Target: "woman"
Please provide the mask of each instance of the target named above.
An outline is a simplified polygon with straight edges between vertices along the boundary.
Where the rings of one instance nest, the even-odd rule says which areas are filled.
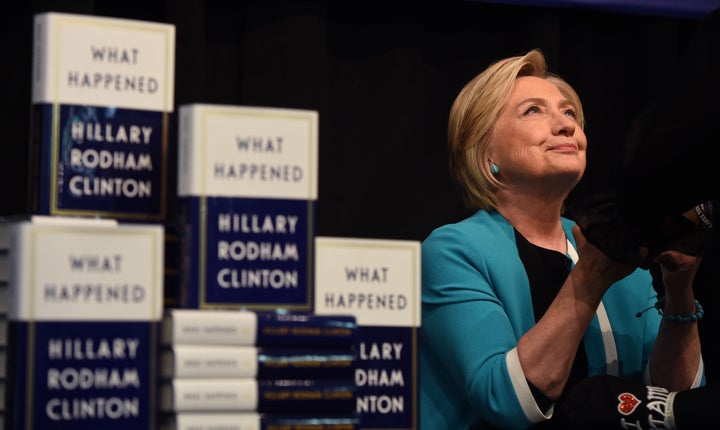
[[[584,174],[587,148],[582,107],[578,95],[568,83],[547,71],[542,53],[536,49],[524,55],[496,62],[468,83],[460,92],[451,109],[449,123],[450,170],[462,190],[468,207],[478,210],[465,220],[435,229],[422,244],[423,307],[420,352],[420,421],[422,430],[486,428],[523,429],[551,420],[554,405],[575,381],[597,374],[619,375],[676,391],[705,384],[696,323],[703,311],[696,304],[691,287],[700,259],[667,251],[657,259],[678,271],[663,267],[665,297],[659,303],[648,271],[612,261],[586,242],[573,222],[561,216],[565,199]],[[659,312],[642,312],[656,306]]]

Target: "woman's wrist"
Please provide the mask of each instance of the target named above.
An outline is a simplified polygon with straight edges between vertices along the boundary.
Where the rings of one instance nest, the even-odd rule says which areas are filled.
[[[704,309],[698,300],[694,300],[694,306],[692,311],[677,313],[672,313],[666,309],[666,300],[664,296],[663,298],[658,299],[654,305],[636,314],[636,317],[640,317],[645,312],[653,308],[657,310],[658,314],[662,315],[663,320],[675,323],[693,323],[698,321],[704,317]]]

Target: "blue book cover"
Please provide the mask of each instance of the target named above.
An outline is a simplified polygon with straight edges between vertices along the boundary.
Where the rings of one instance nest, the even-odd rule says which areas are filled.
[[[312,260],[315,231],[315,204],[317,197],[317,167],[318,113],[310,110],[195,104],[179,107],[178,191],[180,228],[179,308],[272,310],[280,308],[293,311],[307,311],[312,309]]]
[[[205,309],[213,308],[267,310],[282,308],[295,311],[309,310],[312,303],[310,259],[312,246],[314,202],[305,200],[216,197],[182,197],[183,207],[180,215],[185,224],[184,236],[180,245],[182,255],[179,278],[179,307]]]
[[[140,222],[163,221],[167,216],[170,138],[169,115],[173,112],[175,25],[134,20],[49,12],[35,15],[34,23],[32,98],[32,141],[30,147],[30,213],[45,215],[101,217]]]
[[[358,357],[355,380],[358,389],[356,411],[360,417],[360,429],[417,430],[419,417],[418,389],[420,384],[417,359],[418,331],[421,326],[420,297],[421,290],[420,245],[419,241],[324,237],[317,237],[315,265],[315,312],[319,314],[348,313],[356,317],[358,326]]]
[[[38,429],[142,429],[153,430],[157,428],[157,368],[160,320],[162,315],[163,230],[161,225],[141,224],[120,225],[114,220],[34,216],[30,220],[12,222],[10,229],[10,272],[8,346],[7,367],[13,371],[8,373],[7,383],[8,406],[6,428],[31,430]]]

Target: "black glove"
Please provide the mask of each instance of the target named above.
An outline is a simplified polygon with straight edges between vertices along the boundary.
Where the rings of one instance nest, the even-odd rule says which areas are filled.
[[[574,429],[597,430],[628,429],[644,430],[651,429],[665,429],[676,430],[672,408],[672,403],[668,404],[670,393],[664,388],[648,386],[640,382],[609,375],[599,375],[581,381],[572,388],[563,402],[555,406],[554,419],[556,429]]]
[[[616,261],[647,269],[661,252],[671,249],[690,255],[701,255],[712,230],[714,214],[713,202],[708,202],[695,207],[697,213],[703,223],[696,224],[686,218],[681,214],[660,214],[650,213],[645,216],[635,216],[631,219],[624,214],[623,208],[619,207],[614,193],[595,196],[567,206],[567,216],[577,223],[586,239],[595,246],[608,257]]]

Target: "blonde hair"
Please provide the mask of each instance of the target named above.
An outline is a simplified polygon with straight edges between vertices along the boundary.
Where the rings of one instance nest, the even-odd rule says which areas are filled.
[[[584,116],[579,96],[569,83],[557,75],[548,72],[545,58],[540,50],[534,49],[524,55],[511,57],[495,62],[465,85],[456,98],[450,110],[448,126],[448,142],[449,170],[455,181],[460,187],[466,206],[471,209],[495,210],[497,204],[494,192],[503,186],[491,173],[487,162],[493,128],[500,112],[507,101],[517,78],[527,76],[539,77],[550,81],[560,90],[561,94],[573,104],[577,111],[576,119],[580,127],[584,129]]]

